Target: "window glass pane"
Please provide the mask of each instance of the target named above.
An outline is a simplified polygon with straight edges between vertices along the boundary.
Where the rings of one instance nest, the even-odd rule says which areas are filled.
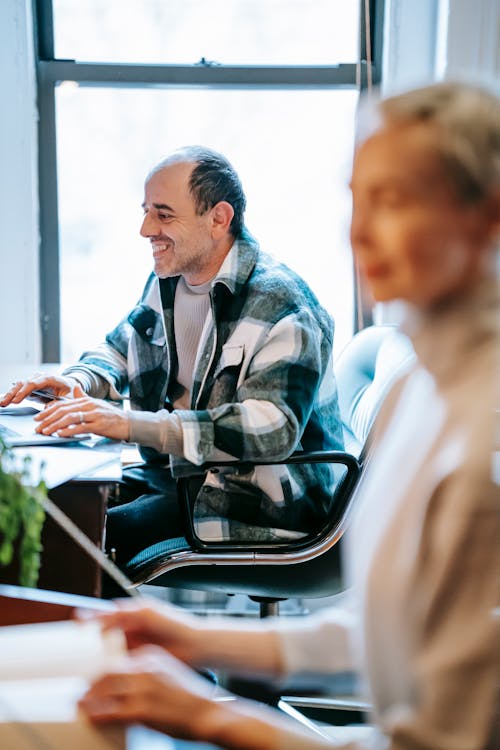
[[[177,147],[197,142],[225,153],[239,173],[247,196],[246,224],[265,250],[287,263],[306,279],[337,321],[336,347],[342,346],[352,334],[353,301],[351,259],[348,237],[350,198],[347,187],[353,143],[356,90],[282,91],[171,89],[154,90],[86,88],[64,83],[57,90],[58,170],[60,231],[62,360],[71,361],[87,348],[99,342],[137,300],[152,265],[150,244],[139,236],[144,177],[151,167]]]
[[[355,62],[358,57],[359,0],[84,0],[53,0],[56,57],[84,61],[194,64],[202,58],[224,64],[264,65],[269,64],[330,64]]]

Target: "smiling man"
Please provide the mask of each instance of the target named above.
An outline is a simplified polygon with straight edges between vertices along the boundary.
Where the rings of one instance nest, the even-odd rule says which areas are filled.
[[[88,432],[140,444],[145,465],[124,472],[119,503],[108,511],[107,546],[116,550],[118,563],[127,562],[137,551],[166,538],[185,534],[177,498],[175,477],[190,475],[195,488],[195,517],[199,534],[212,538],[271,540],[312,530],[329,513],[332,477],[327,467],[260,467],[243,475],[228,471],[207,475],[199,467],[205,462],[230,458],[280,460],[297,450],[341,449],[343,443],[332,364],[333,323],[301,278],[263,253],[244,227],[245,196],[238,175],[224,156],[202,147],[188,147],[172,155],[156,166],[146,178],[141,233],[151,244],[154,268],[138,304],[106,338],[105,342],[59,376],[35,378],[15,385],[0,401],[0,405],[19,401],[36,388],[50,388],[58,395],[73,395],[72,400],[50,404],[39,416],[39,432],[67,436]],[[109,403],[129,390],[131,411],[124,411]]]

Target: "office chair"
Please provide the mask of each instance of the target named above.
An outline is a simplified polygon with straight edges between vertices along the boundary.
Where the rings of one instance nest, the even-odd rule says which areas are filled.
[[[334,466],[335,480],[331,505],[332,511],[321,529],[300,539],[261,544],[251,542],[205,541],[197,535],[191,509],[189,480],[179,480],[179,495],[185,511],[186,537],[165,540],[140,551],[124,566],[124,572],[135,585],[148,584],[176,588],[244,594],[259,602],[261,616],[278,615],[278,601],[288,598],[313,598],[330,596],[342,590],[342,574],[338,543],[346,526],[350,504],[366,455],[367,438],[377,411],[390,386],[413,362],[414,352],[408,339],[390,326],[372,326],[356,334],[337,360],[335,368],[345,439],[346,451],[296,453],[284,461],[256,462],[251,465],[325,463]],[[223,466],[249,466],[248,462],[221,462],[207,465],[203,469],[214,471]]]

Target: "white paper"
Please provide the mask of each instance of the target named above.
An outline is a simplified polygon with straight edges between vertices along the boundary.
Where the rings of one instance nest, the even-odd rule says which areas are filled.
[[[34,624],[0,627],[0,681],[4,681],[64,677],[79,677],[91,681],[98,675],[111,670],[121,656],[126,653],[126,645],[124,635],[119,631],[102,632],[98,624],[94,622],[84,623],[73,621],[64,621]]]
[[[0,721],[59,722],[69,722],[77,719],[77,703],[89,687],[85,679],[78,677],[5,681],[0,682]]]
[[[125,637],[118,630],[102,633],[98,624],[94,622],[63,621],[46,623],[0,627],[0,748],[7,750],[58,750],[69,747],[73,750],[124,750],[126,744],[124,728],[116,727],[96,728],[78,715],[78,701],[98,675],[113,668],[126,651]]]

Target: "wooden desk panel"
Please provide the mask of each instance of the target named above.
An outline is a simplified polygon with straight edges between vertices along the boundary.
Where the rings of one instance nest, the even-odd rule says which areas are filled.
[[[111,602],[93,598],[50,591],[0,584],[0,626],[56,621],[71,619],[76,608],[82,608],[103,611],[111,609],[115,606]]]
[[[44,589],[93,597],[99,597],[101,593],[101,574],[98,564],[67,535],[51,518],[47,516],[42,534],[43,548],[38,586]],[[77,525],[98,547],[102,548],[107,499],[111,483],[102,480],[94,481],[76,479],[50,490],[49,496]],[[0,568],[0,583],[17,584],[19,572],[18,561],[14,560],[10,566]]]
[[[50,518],[46,517],[42,537],[43,548],[38,586],[43,589],[99,597],[101,593],[101,577],[99,565],[83,550]],[[49,496],[78,526],[100,549],[103,545],[105,516],[110,484],[73,480],[49,491]]]

